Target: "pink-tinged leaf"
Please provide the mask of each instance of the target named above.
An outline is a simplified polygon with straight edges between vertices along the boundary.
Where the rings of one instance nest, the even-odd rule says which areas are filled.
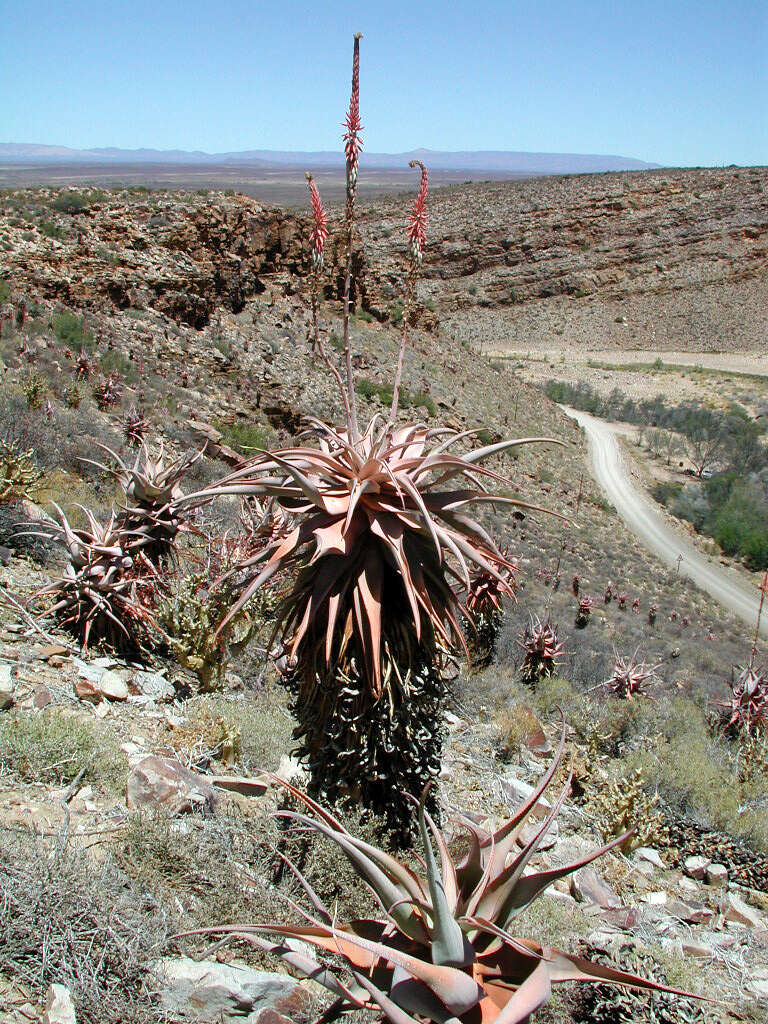
[[[566,953],[556,948],[539,947],[549,966],[549,971],[553,985],[572,981],[594,983],[603,983],[612,984],[649,991],[662,992],[686,998],[709,1002],[714,1000],[646,979],[634,974],[592,962],[585,958]]]
[[[365,975],[355,972],[354,977],[357,982],[370,996],[374,1002],[383,1012],[391,1024],[422,1024],[417,1019],[411,1016],[391,999]]]
[[[555,444],[559,446],[566,447],[566,442],[555,438],[547,437],[527,437],[529,438],[512,439],[500,441],[475,450],[461,457],[467,462],[473,464],[478,462],[493,455],[512,448],[531,444],[548,443]]]
[[[531,1014],[551,999],[551,980],[547,961],[541,961],[531,974],[517,990],[496,1019],[496,1024],[524,1024],[529,1018]]]
[[[362,950],[403,969],[430,988],[453,1015],[458,1015],[468,1011],[477,1004],[483,993],[481,988],[469,974],[452,967],[433,964],[382,943],[374,942],[346,933],[343,937],[345,943],[356,945]]]

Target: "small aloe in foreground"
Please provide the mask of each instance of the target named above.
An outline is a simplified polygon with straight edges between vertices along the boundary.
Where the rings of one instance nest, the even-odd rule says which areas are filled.
[[[463,858],[455,860],[443,835],[426,810],[424,794],[418,804],[418,824],[423,850],[424,875],[418,874],[393,856],[349,834],[335,817],[289,783],[272,778],[304,805],[308,813],[280,812],[285,817],[337,844],[377,900],[381,915],[339,924],[295,865],[286,861],[310,899],[309,910],[293,905],[307,924],[285,925],[274,923],[228,926],[186,934],[231,934],[279,957],[293,969],[329,990],[336,999],[322,1016],[325,1024],[354,1009],[377,1011],[393,1024],[519,1024],[550,999],[552,985],[575,981],[613,984],[686,995],[652,981],[514,935],[515,920],[544,890],[626,840],[625,835],[579,861],[562,867],[534,871],[530,864],[567,795],[570,777],[545,820],[531,822],[540,798],[552,780],[564,753],[564,727],[557,755],[534,793],[497,832],[489,833],[464,820],[469,842]],[[525,828],[532,829],[533,837],[523,840]],[[306,946],[321,951],[317,957]]]

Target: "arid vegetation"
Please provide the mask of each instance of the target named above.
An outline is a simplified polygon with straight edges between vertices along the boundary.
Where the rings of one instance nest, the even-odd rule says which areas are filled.
[[[367,252],[373,211],[358,209],[359,39],[355,40],[351,102],[345,123],[345,208],[327,211],[310,175],[311,218],[268,211],[238,197],[43,190],[2,195],[3,246],[72,246],[93,269],[78,279],[3,273],[0,495],[0,995],[13,1023],[40,1018],[49,985],[66,986],[80,1022],[293,1021],[384,1018],[395,1024],[456,1021],[759,1021],[768,982],[768,688],[763,647],[687,582],[663,569],[634,544],[585,473],[579,436],[546,396],[436,330],[427,169],[415,161],[416,201],[402,212],[394,274]],[[742,488],[765,472],[762,431],[744,410],[629,403],[614,396],[610,415],[685,438],[694,459],[698,443],[719,442],[693,481],[712,506],[746,516]],[[556,401],[596,401],[560,389]],[[112,219],[112,248],[100,234]]]

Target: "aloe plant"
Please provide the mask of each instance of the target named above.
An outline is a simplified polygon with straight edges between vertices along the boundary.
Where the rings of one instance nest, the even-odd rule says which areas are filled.
[[[352,798],[379,812],[402,842],[408,842],[413,824],[408,796],[416,797],[440,769],[446,688],[443,667],[457,649],[467,648],[460,624],[463,611],[456,589],[471,590],[470,570],[481,570],[504,591],[514,566],[468,510],[479,503],[532,507],[510,495],[511,481],[483,463],[513,448],[540,442],[562,443],[548,438],[513,439],[471,448],[475,431],[429,429],[420,423],[397,425],[398,401],[410,317],[404,316],[389,415],[373,417],[363,431],[359,427],[349,325],[355,204],[360,146],[359,67],[360,37],[355,35],[351,100],[346,120],[347,201],[345,211],[344,376],[316,339],[316,348],[340,390],[346,423],[338,428],[311,418],[304,443],[259,455],[228,476],[181,502],[186,508],[224,494],[272,501],[291,518],[291,527],[236,568],[245,588],[219,628],[235,617],[254,593],[283,570],[293,579],[277,611],[276,632],[283,649],[284,680],[293,694],[298,752],[309,766],[312,792],[331,802]],[[412,162],[420,172],[420,186],[408,225],[408,294],[410,302],[424,254],[428,179],[423,164]],[[316,226],[311,241],[314,266],[327,228],[317,192],[310,187]],[[487,493],[491,482],[508,493]]]
[[[327,989],[335,998],[321,1018],[327,1023],[352,1010],[376,1010],[392,1024],[521,1024],[550,999],[552,986],[569,982],[607,983],[659,992],[687,995],[662,984],[516,935],[516,920],[548,887],[624,842],[630,832],[576,862],[557,868],[533,868],[533,860],[544,837],[561,808],[570,787],[570,777],[544,820],[532,820],[564,754],[565,728],[555,757],[532,796],[493,834],[463,818],[468,840],[465,855],[455,860],[445,838],[426,809],[425,793],[418,802],[417,820],[423,851],[421,875],[387,852],[356,838],[327,810],[288,782],[269,776],[305,808],[306,813],[280,812],[282,816],[336,844],[375,898],[381,912],[378,916],[339,923],[295,865],[286,861],[309,898],[307,909],[292,904],[306,922],[301,924],[239,924],[185,933],[232,935],[278,957],[293,970]],[[263,781],[253,781],[254,792],[263,793]],[[235,783],[242,792],[243,779]]]
[[[647,695],[648,687],[659,681],[656,672],[659,664],[650,666],[643,660],[638,660],[637,651],[630,657],[623,657],[614,650],[614,666],[610,677],[605,681],[604,685],[611,694],[622,699],[631,699],[637,696]]]
[[[483,667],[490,663],[494,655],[503,617],[503,597],[514,595],[514,580],[511,572],[507,571],[499,575],[494,575],[482,569],[476,569],[470,575],[470,584],[465,603],[468,627],[467,631],[467,641],[470,649],[473,667]]]
[[[127,463],[116,453],[105,446],[100,446],[115,461],[111,467],[92,460],[88,460],[114,477],[120,485],[124,495],[124,505],[119,514],[120,525],[131,535],[130,546],[133,551],[140,550],[156,566],[163,566],[174,556],[176,538],[186,524],[186,516],[182,509],[183,492],[179,483],[203,454],[203,449],[193,455],[167,461],[162,443],[155,457],[143,442],[132,464]]]
[[[564,655],[564,643],[559,641],[557,627],[548,618],[543,624],[539,618],[532,615],[522,637],[517,643],[525,651],[521,668],[521,678],[523,682],[534,687],[541,679],[551,677],[555,672],[559,663]]]
[[[54,616],[60,624],[77,638],[84,650],[92,643],[103,643],[120,653],[133,653],[145,643],[155,626],[153,608],[157,592],[162,585],[155,569],[142,553],[132,550],[133,537],[113,513],[106,523],[99,523],[87,509],[83,509],[89,525],[85,528],[74,528],[61,509],[54,503],[60,521],[31,532],[60,541],[67,548],[69,560],[62,576],[39,591],[35,599],[53,598],[46,614]]]
[[[768,672],[758,667],[751,657],[742,668],[731,684],[731,694],[728,700],[715,702],[715,706],[722,712],[724,729],[733,735],[742,738],[768,733]]]

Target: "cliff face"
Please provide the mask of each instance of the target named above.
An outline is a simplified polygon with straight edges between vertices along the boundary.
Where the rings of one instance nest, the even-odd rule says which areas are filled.
[[[435,191],[430,198],[429,240],[420,294],[420,325],[490,349],[580,344],[589,347],[748,350],[765,348],[765,319],[768,302],[768,168],[733,168],[596,175],[462,186]],[[75,306],[151,307],[186,325],[203,328],[217,307],[239,313],[249,298],[269,288],[290,293],[306,274],[308,217],[266,207],[244,196],[125,192],[97,195],[80,213],[56,213],[54,190],[27,192],[25,219],[13,218],[13,203],[0,216],[4,250],[0,252],[0,274],[15,288]],[[405,257],[404,224],[410,202],[402,197],[370,203],[361,212],[362,253],[358,263],[359,298],[380,320],[392,316],[401,306]],[[328,242],[326,297],[339,297],[343,287],[342,240],[338,231]],[[39,217],[28,217],[30,194],[39,206]]]
[[[519,348],[575,342],[598,347],[753,349],[766,347],[765,318],[768,307],[768,168],[689,170],[587,176],[465,186],[433,194],[430,201],[429,243],[421,296],[434,304],[444,330],[492,348]],[[370,242],[369,255],[383,283],[398,277],[398,263],[392,239],[401,237],[405,203],[378,203],[368,210],[361,229]]]
[[[246,197],[216,195],[210,199],[188,194],[160,193],[137,197],[129,191],[95,201],[76,214],[41,213],[51,219],[37,224],[52,224],[53,238],[40,231],[22,233],[32,236],[17,238],[12,253],[0,258],[0,273],[11,277],[15,291],[26,288],[46,299],[55,298],[70,306],[96,308],[108,304],[120,309],[153,307],[177,322],[202,329],[218,306],[238,313],[250,297],[264,291],[266,280],[282,279],[300,269],[305,258],[302,219],[261,205]],[[41,190],[37,195],[43,204],[55,194]]]

